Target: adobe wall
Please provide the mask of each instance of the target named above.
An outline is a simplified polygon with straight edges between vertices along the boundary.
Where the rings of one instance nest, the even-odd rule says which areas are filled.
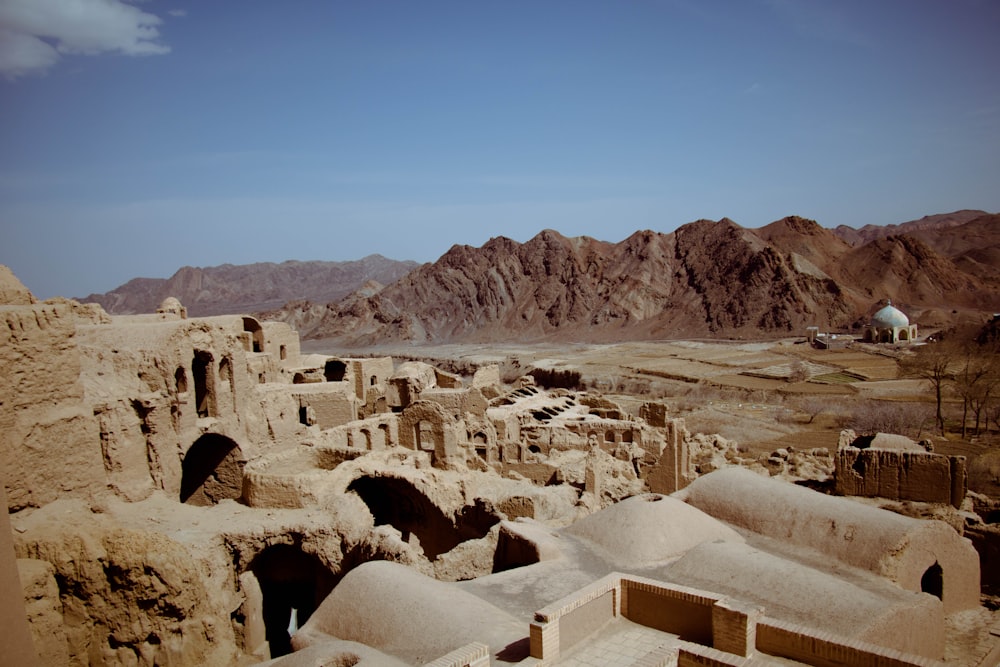
[[[22,590],[12,538],[10,522],[6,507],[7,501],[5,489],[0,486],[0,502],[3,506],[0,518],[0,628],[3,628],[3,639],[0,643],[0,665],[22,665],[29,667],[40,664],[29,630],[24,602],[24,594]]]
[[[429,401],[417,401],[406,408],[399,417],[398,430],[398,444],[408,449],[432,453],[432,463],[435,467],[446,468],[457,463],[464,463],[464,456],[458,444],[465,439],[464,426],[460,428],[459,424],[436,403]]]
[[[356,396],[362,400],[366,400],[368,391],[372,387],[384,387],[394,372],[394,365],[391,357],[382,357],[367,359],[345,359],[351,368]]]
[[[683,420],[675,419],[663,419],[664,442],[658,458],[653,465],[643,470],[642,476],[650,490],[655,493],[670,494],[684,488],[697,476],[691,463],[688,444],[681,434],[684,430]]]
[[[284,322],[261,322],[265,343],[265,348],[279,363],[282,368],[292,367],[299,363],[301,352],[298,332]]]
[[[947,504],[960,508],[967,489],[966,460],[964,456],[948,456],[927,452],[892,450],[868,448],[843,447],[837,450],[835,461],[835,492],[839,495],[851,495]]]
[[[300,408],[311,408],[314,419],[309,423],[318,425],[320,429],[327,429],[344,425],[358,418],[358,410],[357,399],[338,383],[319,383],[315,384],[293,385],[287,389],[298,401]]]
[[[60,497],[89,495],[92,490],[106,486],[98,424],[91,408],[84,402],[84,386],[80,379],[81,359],[76,332],[77,321],[71,306],[63,304],[39,304],[28,306],[1,306],[0,314],[0,405],[0,475],[7,490],[7,507],[12,510],[43,505]]]

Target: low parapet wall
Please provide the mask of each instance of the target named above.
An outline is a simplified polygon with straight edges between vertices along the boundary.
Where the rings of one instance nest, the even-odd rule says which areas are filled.
[[[927,452],[884,449],[860,449],[853,447],[842,447],[837,452],[835,459],[835,492],[839,495],[846,495],[949,504],[959,508],[965,496],[967,487],[966,460],[964,456],[948,456]]]
[[[859,667],[933,667],[942,665],[939,661],[904,653],[891,649],[815,631],[804,627],[770,618],[763,618],[757,623],[756,648],[763,653],[795,660],[819,667],[840,667],[844,665]]]
[[[936,661],[765,617],[763,607],[717,594],[644,578],[613,573],[537,612],[530,628],[530,655],[540,665],[553,664],[558,658],[618,617],[677,636],[677,644],[647,656],[637,663],[651,667],[672,662],[675,656],[678,665],[741,665],[756,652],[788,658],[819,667],[831,667],[848,664],[863,667],[930,667],[942,664]]]

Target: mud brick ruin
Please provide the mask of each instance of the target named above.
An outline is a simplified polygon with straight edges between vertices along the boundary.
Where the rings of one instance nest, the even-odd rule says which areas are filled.
[[[191,318],[174,298],[149,315],[110,317],[98,307],[59,299],[38,303],[5,268],[0,274],[0,458],[11,528],[0,524],[3,572],[19,572],[19,583],[4,580],[2,606],[11,616],[7,658],[47,665],[499,665],[573,665],[573,655],[606,655],[605,665],[741,665],[754,656],[811,664],[931,665],[944,656],[946,616],[979,607],[980,558],[968,541],[945,523],[913,519],[760,476],[735,465],[735,448],[718,438],[695,437],[659,403],[647,403],[634,417],[600,395],[538,388],[527,378],[513,388],[502,385],[497,367],[481,368],[470,381],[422,363],[301,353],[297,334],[286,325],[243,316]],[[857,491],[886,487],[893,456],[838,452],[838,483]],[[841,461],[851,470],[874,455],[880,480],[840,476]],[[722,468],[699,476],[694,461],[706,446]],[[951,502],[958,468],[949,463],[946,499]],[[923,476],[920,458],[899,459]]]

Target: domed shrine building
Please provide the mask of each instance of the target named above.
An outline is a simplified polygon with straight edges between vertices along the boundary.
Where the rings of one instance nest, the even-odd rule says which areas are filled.
[[[892,305],[891,300],[887,300],[887,305],[876,312],[873,316],[869,325],[866,329],[864,335],[864,342],[883,343],[909,342],[917,337],[917,325],[910,323],[909,319],[903,312]]]

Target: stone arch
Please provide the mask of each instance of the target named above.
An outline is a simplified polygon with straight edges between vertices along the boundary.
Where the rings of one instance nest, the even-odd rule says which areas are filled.
[[[898,340],[901,342],[905,341],[909,341],[910,337],[910,332],[908,328],[900,328],[898,334]]]
[[[425,556],[432,561],[466,540],[483,538],[500,518],[479,502],[473,506],[466,507],[453,519],[408,480],[389,476],[362,476],[354,480],[348,487],[347,491],[356,493],[369,508],[377,525],[390,525],[399,530],[406,542],[423,550]]]
[[[249,334],[249,344],[247,351],[257,352],[259,353],[265,351],[264,333],[261,324],[255,318],[247,316],[243,316],[243,331]]]
[[[198,417],[216,417],[216,408],[214,360],[213,356],[210,352],[195,350],[192,362],[192,371],[195,389],[195,403]]]
[[[373,439],[372,434],[370,430],[366,428],[360,429],[360,434],[364,441],[365,449],[369,450],[373,450]]]
[[[183,458],[180,497],[181,502],[194,505],[204,506],[213,505],[224,499],[240,499],[242,495],[242,480],[243,468],[246,462],[241,449],[237,443],[224,435],[208,433],[198,438],[191,446]]]
[[[269,643],[272,658],[291,653],[289,628],[301,627],[335,586],[335,576],[316,555],[304,552],[297,545],[279,544],[265,548],[251,562],[249,568],[257,579],[260,586],[263,601],[262,610],[266,638]]]
[[[615,432],[612,430],[607,430],[604,434],[604,441],[607,443],[615,443]]]
[[[935,561],[924,573],[921,578],[921,591],[935,596],[943,600],[943,571],[939,563]]]
[[[339,382],[345,379],[347,367],[346,363],[338,359],[329,359],[324,366],[324,376],[328,382]]]

